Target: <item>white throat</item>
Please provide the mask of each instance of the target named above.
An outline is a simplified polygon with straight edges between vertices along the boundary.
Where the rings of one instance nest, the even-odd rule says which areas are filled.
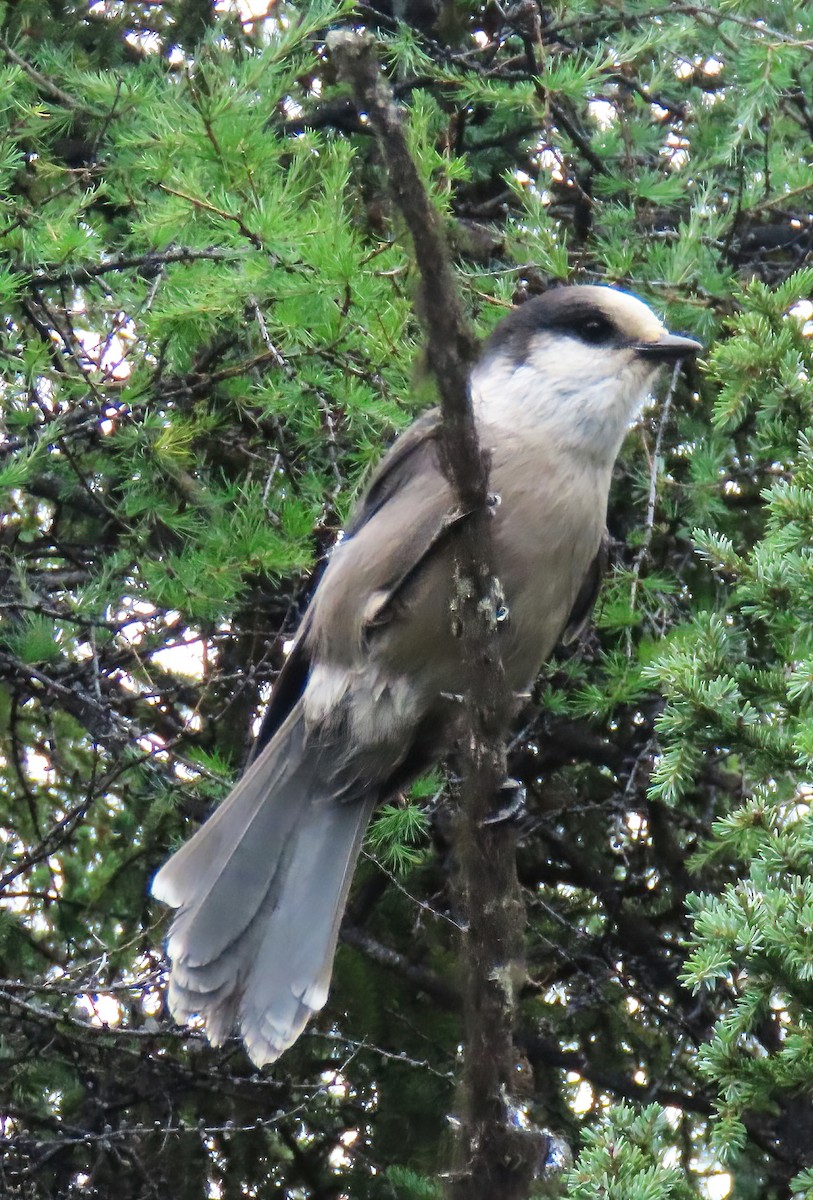
[[[566,452],[610,466],[616,458],[629,425],[640,412],[658,370],[624,349],[597,350],[579,345],[570,338],[540,338],[521,363],[504,354],[491,355],[475,369],[472,378],[472,401],[477,422],[515,432],[524,439],[543,442],[553,451]]]

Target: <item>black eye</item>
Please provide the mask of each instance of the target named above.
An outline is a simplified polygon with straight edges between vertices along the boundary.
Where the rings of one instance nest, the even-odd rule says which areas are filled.
[[[578,332],[582,340],[592,345],[604,344],[612,340],[616,332],[610,321],[601,316],[591,316],[580,324]]]

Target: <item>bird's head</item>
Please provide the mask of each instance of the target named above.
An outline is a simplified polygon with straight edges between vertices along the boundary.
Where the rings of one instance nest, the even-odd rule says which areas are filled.
[[[521,413],[524,424],[545,429],[549,436],[565,445],[579,442],[615,457],[626,428],[643,403],[661,366],[695,354],[702,348],[694,339],[670,333],[652,310],[633,294],[607,286],[584,285],[556,288],[517,307],[498,324],[487,341],[472,380],[474,405],[485,420],[516,420]]]

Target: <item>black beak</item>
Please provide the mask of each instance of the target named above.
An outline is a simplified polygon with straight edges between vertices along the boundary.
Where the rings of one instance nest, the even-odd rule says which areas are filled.
[[[673,362],[686,357],[692,357],[703,349],[702,344],[692,338],[668,333],[664,333],[657,341],[634,344],[633,348],[640,356],[653,359],[661,362]]]

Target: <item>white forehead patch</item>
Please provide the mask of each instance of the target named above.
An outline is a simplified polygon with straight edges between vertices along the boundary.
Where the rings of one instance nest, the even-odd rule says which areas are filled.
[[[609,287],[597,286],[589,289],[597,305],[616,326],[632,340],[648,341],[657,340],[665,331],[665,327],[653,311],[637,297],[625,291]]]

